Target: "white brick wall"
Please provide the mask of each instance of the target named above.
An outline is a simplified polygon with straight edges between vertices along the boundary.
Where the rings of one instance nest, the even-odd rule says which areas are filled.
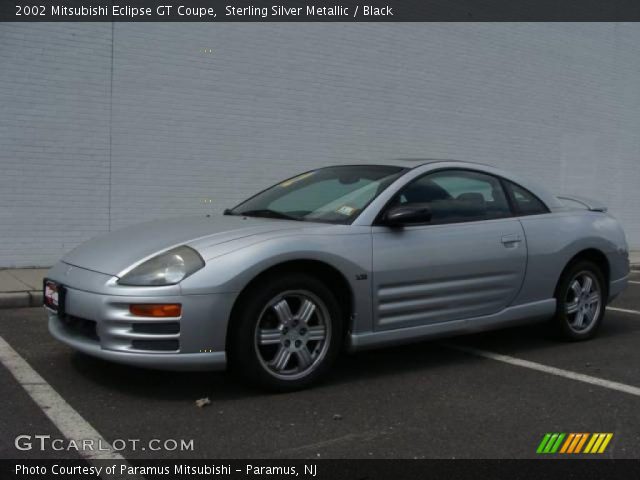
[[[102,24],[53,24],[0,24],[0,266],[49,265],[76,244],[101,232],[150,218],[200,213],[233,205],[254,191],[301,170],[334,163],[383,162],[399,158],[442,157],[491,163],[537,178],[553,190],[601,198],[624,223],[631,244],[640,248],[640,55],[640,24],[114,24]]]
[[[106,230],[108,217],[109,103],[111,40],[111,24],[6,24],[0,25],[0,266],[28,266],[49,265],[64,252],[81,242]]]

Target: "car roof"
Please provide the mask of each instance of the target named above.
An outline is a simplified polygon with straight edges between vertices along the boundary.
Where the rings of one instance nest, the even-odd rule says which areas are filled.
[[[454,163],[459,164],[474,165],[483,167],[496,168],[491,165],[479,162],[467,161],[460,160],[456,159],[440,158],[398,158],[397,161],[414,162],[417,164],[409,168],[413,169],[421,167],[427,165],[438,163]]]
[[[397,158],[393,161],[402,162],[416,162],[416,165],[406,165],[390,163],[367,163],[345,164],[336,164],[318,168],[319,169],[339,167],[383,167],[410,170],[418,168],[426,165],[438,163],[456,163],[470,165],[474,165],[483,167],[496,168],[490,165],[478,162],[474,162],[451,159],[440,159],[418,158]]]

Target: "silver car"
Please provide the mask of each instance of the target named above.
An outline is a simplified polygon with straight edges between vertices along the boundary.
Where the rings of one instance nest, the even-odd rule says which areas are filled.
[[[580,198],[554,196],[530,181],[485,165],[450,161],[430,161],[414,168],[378,165],[333,166],[304,173],[270,187],[220,215],[158,220],[106,234],[75,248],[50,270],[43,285],[51,335],[75,349],[103,359],[143,367],[166,369],[222,369],[227,366],[252,382],[281,391],[305,387],[327,372],[342,349],[357,350],[540,321],[567,340],[591,339],[603,321],[606,305],[626,287],[629,271],[628,249],[623,229],[601,204]]]

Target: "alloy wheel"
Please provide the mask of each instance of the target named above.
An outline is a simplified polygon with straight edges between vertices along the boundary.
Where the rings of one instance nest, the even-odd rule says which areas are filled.
[[[572,330],[578,333],[582,333],[591,329],[596,324],[595,320],[599,317],[602,306],[602,291],[598,280],[595,275],[587,271],[582,271],[575,275],[569,284],[565,304],[565,309],[569,325]]]
[[[255,348],[260,362],[267,372],[277,378],[291,380],[302,378],[317,368],[326,354],[331,340],[331,322],[327,307],[321,299],[311,292],[304,290],[294,290],[281,293],[270,300],[260,314],[255,331]]]

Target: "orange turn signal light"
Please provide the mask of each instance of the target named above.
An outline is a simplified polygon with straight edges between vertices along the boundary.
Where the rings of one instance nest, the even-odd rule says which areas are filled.
[[[138,316],[151,317],[179,317],[181,314],[181,304],[132,304],[129,308],[131,314]]]

